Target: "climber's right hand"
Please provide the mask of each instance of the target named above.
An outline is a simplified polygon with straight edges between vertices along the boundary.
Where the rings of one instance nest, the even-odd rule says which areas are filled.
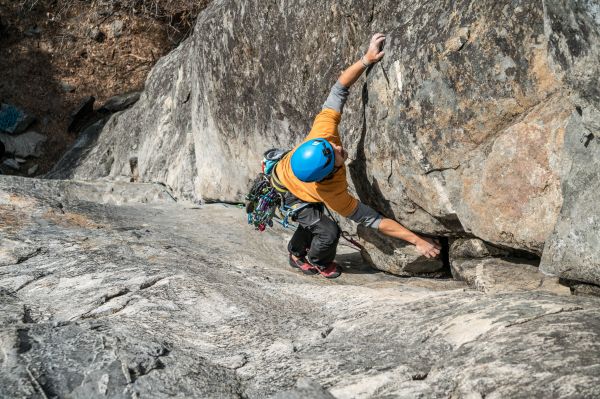
[[[428,258],[436,258],[440,253],[441,247],[438,241],[434,240],[427,237],[420,237],[419,241],[415,245],[417,250],[424,256]]]
[[[383,58],[384,54],[382,47],[385,39],[385,35],[381,33],[376,33],[372,38],[370,42],[368,50],[364,56],[364,60],[369,64],[374,64],[378,62]]]

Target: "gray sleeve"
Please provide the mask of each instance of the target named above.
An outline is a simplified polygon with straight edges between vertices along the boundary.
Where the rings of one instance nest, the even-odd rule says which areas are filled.
[[[322,108],[325,109],[327,108],[332,109],[340,113],[342,113],[344,105],[349,94],[349,90],[338,81],[337,81],[331,89],[329,94]]]
[[[377,212],[368,206],[360,202],[359,201],[357,208],[352,214],[348,216],[349,219],[354,221],[367,227],[377,229],[383,217]]]

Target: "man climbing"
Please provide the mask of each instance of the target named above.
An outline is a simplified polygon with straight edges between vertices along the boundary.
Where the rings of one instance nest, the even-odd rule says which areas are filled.
[[[380,61],[383,57],[382,44],[386,37],[379,33],[373,36],[366,54],[343,72],[331,90],[306,139],[279,161],[272,176],[272,182],[275,188],[284,193],[285,205],[299,209],[295,217],[298,227],[288,245],[290,265],[299,269],[308,274],[319,273],[327,278],[335,278],[341,274],[341,269],[334,261],[340,233],[338,225],[325,214],[323,205],[345,217],[363,225],[377,229],[383,234],[404,240],[414,245],[419,252],[429,258],[438,256],[440,252],[440,245],[431,239],[417,235],[391,219],[383,217],[371,208],[355,199],[348,191],[345,162],[348,154],[343,147],[338,130],[342,112],[350,88],[368,67]]]

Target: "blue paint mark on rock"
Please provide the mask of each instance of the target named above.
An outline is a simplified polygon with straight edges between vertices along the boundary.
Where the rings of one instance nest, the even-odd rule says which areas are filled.
[[[0,104],[0,130],[12,134],[17,134],[22,132],[34,122],[35,118],[17,107],[9,104]]]

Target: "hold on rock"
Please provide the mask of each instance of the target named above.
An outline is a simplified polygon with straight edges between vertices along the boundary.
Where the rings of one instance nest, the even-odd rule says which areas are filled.
[[[12,154],[17,157],[27,158],[28,157],[37,157],[41,156],[43,152],[44,144],[47,140],[46,136],[33,131],[31,131],[15,136],[7,135],[9,134],[0,133],[0,141],[4,144],[6,152]]]

